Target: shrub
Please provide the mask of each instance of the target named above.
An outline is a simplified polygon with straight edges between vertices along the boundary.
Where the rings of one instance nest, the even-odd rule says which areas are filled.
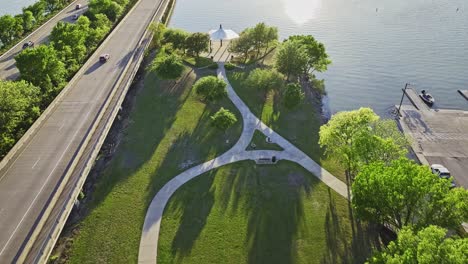
[[[227,84],[222,80],[214,76],[208,76],[200,79],[194,84],[193,88],[195,89],[196,93],[202,96],[205,100],[210,101],[215,101],[221,99],[226,96],[227,96],[227,92],[226,88]]]
[[[247,85],[252,88],[264,90],[275,89],[279,89],[283,87],[284,81],[284,76],[280,73],[275,70],[271,69],[259,69],[257,68],[250,73],[246,80]]]
[[[185,68],[181,60],[178,56],[174,54],[166,55],[164,50],[161,50],[157,57],[154,60],[150,66],[150,70],[155,72],[158,77],[162,79],[175,79],[179,78],[182,74]]]
[[[230,71],[236,68],[236,65],[235,65],[231,63],[227,63],[226,65],[225,63],[225,69],[229,71]]]
[[[286,88],[284,92],[284,98],[283,96],[284,103],[287,108],[293,108],[299,104],[303,99],[304,98],[304,94],[300,85],[301,84],[295,83],[291,83],[286,86]]]
[[[212,125],[221,130],[225,130],[237,122],[237,118],[236,118],[235,114],[234,114],[228,110],[221,107],[215,114],[210,117]]]

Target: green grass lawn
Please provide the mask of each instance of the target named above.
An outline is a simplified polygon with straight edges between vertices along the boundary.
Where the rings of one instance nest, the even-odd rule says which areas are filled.
[[[281,151],[284,149],[278,145],[274,143],[269,143],[266,141],[267,137],[264,134],[257,130],[255,130],[253,137],[249,145],[246,150],[276,150]],[[252,147],[254,143],[255,147]]]
[[[130,116],[130,126],[126,129],[122,142],[108,168],[100,177],[95,190],[88,205],[89,213],[79,225],[79,233],[74,238],[74,242],[70,251],[69,263],[136,263],[142,227],[147,208],[153,197],[164,184],[184,170],[219,155],[231,147],[239,138],[243,122],[238,122],[225,133],[217,130],[210,125],[210,116],[223,107],[229,109],[241,119],[240,114],[227,98],[216,104],[207,105],[198,99],[191,87],[196,78],[216,72],[207,70],[198,74],[188,70],[179,82],[158,80],[152,72],[145,75],[144,86],[137,95],[135,107]]]
[[[320,125],[320,113],[317,112],[317,107],[310,101],[306,99],[297,107],[293,109],[288,109],[282,104],[281,91],[272,90],[268,91],[252,91],[244,82],[252,68],[241,71],[235,71],[227,73],[230,82],[236,92],[247,105],[253,113],[267,125],[292,143],[342,181],[346,182],[344,171],[336,161],[324,158],[323,151],[318,144]],[[265,61],[267,64],[271,64],[271,58]]]
[[[249,160],[225,166],[199,176],[177,190],[167,206],[163,216],[158,253],[158,263],[250,263],[254,264],[261,263],[362,263],[369,254],[373,239],[357,226],[351,227],[348,204],[346,200],[322,183],[314,176],[297,164],[287,161],[279,161],[276,166],[263,165],[259,166]]]
[[[214,63],[212,59],[211,58],[201,57],[194,57],[186,56],[183,60],[192,66],[198,68],[205,67],[213,64]]]
[[[309,101],[305,100],[296,108],[291,110],[286,108],[281,101],[281,96],[280,91],[272,90],[267,92],[261,91],[254,91],[246,85],[244,85],[244,81],[247,76],[249,71],[237,71],[228,73],[228,77],[231,84],[236,92],[247,105],[254,114],[266,124],[288,140],[315,160],[320,160],[321,155],[321,151],[318,145],[318,132],[320,128],[320,122],[319,117],[314,107]]]

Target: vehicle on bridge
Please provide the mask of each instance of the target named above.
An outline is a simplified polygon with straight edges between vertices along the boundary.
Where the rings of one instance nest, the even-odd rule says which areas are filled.
[[[110,58],[110,54],[105,53],[107,54],[103,54],[99,57],[99,61],[104,63],[108,61]]]
[[[431,168],[432,173],[444,179],[451,179],[451,188],[457,187],[454,181],[451,177],[450,171],[445,167],[443,165],[437,164],[433,164],[432,163]]]
[[[24,43],[22,47],[22,49],[33,48],[34,46],[34,42],[30,41],[29,41],[25,43]]]
[[[81,9],[82,5],[81,4],[77,4],[75,7],[76,11],[77,10]]]

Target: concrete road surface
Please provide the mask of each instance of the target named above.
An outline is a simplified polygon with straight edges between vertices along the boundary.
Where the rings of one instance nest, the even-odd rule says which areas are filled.
[[[47,43],[50,35],[54,27],[59,21],[63,21],[72,23],[75,21],[71,18],[76,14],[80,14],[86,11],[87,7],[88,0],[77,0],[70,5],[59,13],[53,18],[48,21],[42,26],[32,33],[22,41],[15,46],[0,57],[0,79],[9,80],[13,80],[19,78],[19,72],[16,67],[16,63],[14,57],[22,51],[22,47],[25,42],[29,41],[33,41],[37,45]],[[75,9],[76,4],[81,4],[82,8],[78,10]]]
[[[47,204],[53,190],[58,186],[80,145],[95,121],[102,106],[115,86],[116,82],[136,50],[140,38],[148,26],[154,12],[162,0],[140,0],[133,9],[114,31],[107,41],[102,44],[98,53],[93,55],[85,66],[83,73],[75,76],[73,84],[36,131],[17,152],[5,167],[0,169],[0,263],[10,263],[15,257],[23,243],[28,237],[36,221]],[[99,53],[108,53],[112,56],[107,63],[99,63]]]

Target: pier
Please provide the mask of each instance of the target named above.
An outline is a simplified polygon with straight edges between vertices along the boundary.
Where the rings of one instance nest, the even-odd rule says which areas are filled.
[[[462,186],[468,189],[468,111],[445,109],[432,109],[425,104],[414,89],[410,88],[404,91],[411,103],[410,105],[402,105],[400,111],[400,116],[398,122],[403,132],[412,139],[412,148],[415,154],[421,163],[426,165],[437,164],[441,164],[449,169],[458,186]]]
[[[459,93],[467,100],[468,100],[468,90],[458,90]]]

